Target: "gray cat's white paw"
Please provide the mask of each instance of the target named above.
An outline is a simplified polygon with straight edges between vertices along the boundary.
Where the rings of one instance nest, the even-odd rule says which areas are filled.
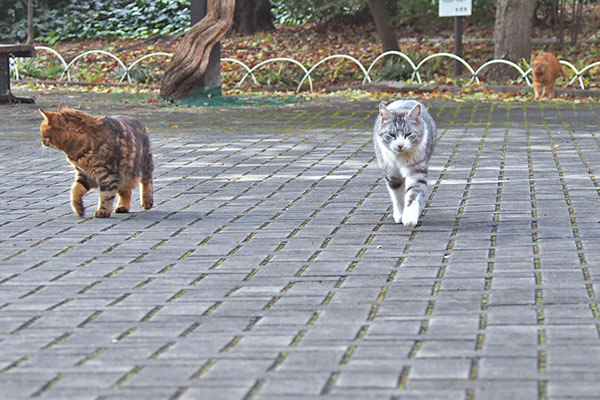
[[[407,207],[402,214],[402,219],[401,217],[402,224],[408,227],[413,227],[417,225],[419,216],[420,215],[419,208],[420,207]]]
[[[394,220],[397,224],[402,222],[402,212],[398,210],[394,210],[393,215],[392,215]]]

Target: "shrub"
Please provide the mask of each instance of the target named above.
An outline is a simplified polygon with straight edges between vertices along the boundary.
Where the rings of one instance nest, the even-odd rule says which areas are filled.
[[[187,29],[190,25],[190,0],[89,0],[81,1],[77,0],[64,3],[62,7],[57,6],[50,9],[41,9],[42,4],[36,8],[34,23],[37,41],[52,43],[60,40],[79,39],[146,38],[153,35],[174,33]],[[3,38],[7,38],[13,41],[24,41],[26,37],[26,15],[22,15],[22,7],[13,12],[15,19],[11,21],[10,18],[0,25],[0,33]]]

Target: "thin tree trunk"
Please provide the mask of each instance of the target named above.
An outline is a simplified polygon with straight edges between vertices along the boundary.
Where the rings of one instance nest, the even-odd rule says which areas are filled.
[[[573,20],[573,24],[571,38],[571,45],[574,46],[576,45],[578,40],[578,36],[581,30],[582,17],[583,7],[583,0],[575,0],[574,3]]]
[[[572,8],[571,31],[571,44],[573,44],[573,41],[576,40],[575,38],[575,34],[576,26],[575,28],[576,18],[576,9],[577,1],[575,0],[573,0],[572,4]]]
[[[557,2],[560,0],[555,0],[551,2],[551,9],[552,15],[551,13],[552,23],[556,26],[558,22],[558,11]]]
[[[559,2],[559,25],[558,44],[560,49],[564,46],[565,32],[565,15],[566,9],[565,4],[565,0],[558,0]]]
[[[33,23],[34,11],[33,0],[28,0],[27,6],[28,16],[28,32],[26,45],[32,45],[34,41],[34,27]]]
[[[390,19],[390,14],[387,8],[384,0],[368,0],[368,5],[375,22],[376,28],[382,44],[383,51],[399,50],[398,39],[397,41],[396,33],[391,24]]]

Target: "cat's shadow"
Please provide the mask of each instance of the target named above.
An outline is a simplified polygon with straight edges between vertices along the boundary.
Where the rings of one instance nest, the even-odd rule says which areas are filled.
[[[105,221],[107,225],[118,222],[139,221],[143,221],[147,223],[159,222],[169,220],[181,220],[188,224],[192,222],[210,218],[211,216],[201,212],[182,210],[178,211],[160,210],[156,209],[146,210],[132,210],[127,213],[118,213],[112,212],[110,216],[106,218],[98,218],[94,217],[95,209],[91,208],[86,210],[84,217],[79,217],[71,211],[63,213],[63,218],[78,220],[82,222],[98,221],[96,222]]]

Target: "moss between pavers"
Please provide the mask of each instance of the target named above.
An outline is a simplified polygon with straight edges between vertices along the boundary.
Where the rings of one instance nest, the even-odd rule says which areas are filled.
[[[252,106],[281,106],[305,101],[305,98],[296,96],[267,96],[263,95],[259,96],[241,96],[223,95],[220,87],[195,90],[188,94],[183,98],[174,101],[170,104],[177,105],[209,107],[229,107]]]

